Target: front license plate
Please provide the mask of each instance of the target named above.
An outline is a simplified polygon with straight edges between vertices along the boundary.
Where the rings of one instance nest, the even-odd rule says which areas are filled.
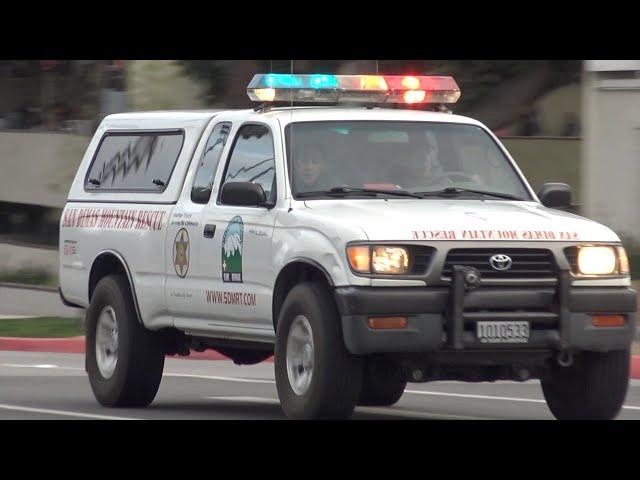
[[[529,322],[523,321],[479,321],[477,324],[477,336],[481,343],[527,343],[529,339]]]

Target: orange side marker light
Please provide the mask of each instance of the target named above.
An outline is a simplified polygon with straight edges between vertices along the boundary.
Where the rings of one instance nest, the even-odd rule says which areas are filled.
[[[407,327],[407,317],[368,317],[368,324],[371,329],[381,330],[386,329],[403,329]]]

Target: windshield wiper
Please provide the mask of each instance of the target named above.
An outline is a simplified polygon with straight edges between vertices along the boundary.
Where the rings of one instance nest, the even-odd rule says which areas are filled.
[[[382,194],[391,195],[414,198],[423,198],[423,196],[418,194],[403,190],[391,190],[379,189],[359,188],[343,186],[341,187],[335,187],[325,191],[321,191],[301,192],[296,195],[299,197],[306,197],[330,195],[331,196],[342,196],[350,194],[370,194],[375,195]]]
[[[463,188],[459,187],[448,187],[441,190],[435,191],[414,192],[414,193],[423,197],[436,196],[441,196],[458,195],[464,193],[472,193],[499,198],[514,200],[518,200],[522,201],[526,199],[514,195],[503,193],[479,190]]]

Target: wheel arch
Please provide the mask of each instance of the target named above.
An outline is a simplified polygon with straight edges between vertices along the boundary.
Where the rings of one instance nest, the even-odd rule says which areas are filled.
[[[298,257],[289,261],[280,271],[276,279],[273,290],[272,305],[272,318],[274,330],[276,330],[280,310],[289,290],[298,283],[311,280],[323,282],[330,290],[334,288],[334,282],[327,270],[318,262],[312,259],[304,257]]]
[[[142,317],[138,302],[132,275],[129,267],[125,259],[119,252],[112,250],[105,250],[98,254],[92,263],[88,282],[88,300],[90,304],[96,286],[100,280],[106,276],[111,275],[123,274],[127,280],[133,300],[138,320],[143,325]]]

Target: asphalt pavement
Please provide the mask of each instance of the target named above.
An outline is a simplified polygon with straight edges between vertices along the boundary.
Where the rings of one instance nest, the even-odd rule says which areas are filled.
[[[162,383],[154,401],[147,409],[109,409],[100,406],[94,398],[84,370],[84,355],[25,352],[0,351],[0,419],[91,419],[96,420],[119,419],[176,419],[183,420],[222,419],[273,420],[285,418],[279,405],[274,380],[273,363],[264,363],[253,366],[237,366],[229,361],[215,361],[180,359],[167,359]],[[409,384],[400,402],[392,407],[358,407],[352,419],[492,420],[553,420],[552,415],[545,404],[538,380],[523,383],[509,382],[482,383],[440,382]],[[618,419],[640,419],[640,381],[632,379],[626,403]]]

